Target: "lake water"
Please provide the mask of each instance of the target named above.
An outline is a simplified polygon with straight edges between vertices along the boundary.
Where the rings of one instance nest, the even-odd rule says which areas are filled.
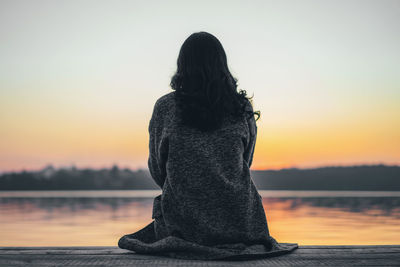
[[[145,190],[141,191],[127,190],[120,191],[0,191],[0,246],[116,246],[119,238],[123,235],[137,231],[151,222],[153,198],[162,192],[155,190]],[[263,203],[271,235],[280,242],[298,243],[300,245],[361,245],[384,244],[400,244],[400,192],[352,191],[314,191],[258,190],[263,199]]]

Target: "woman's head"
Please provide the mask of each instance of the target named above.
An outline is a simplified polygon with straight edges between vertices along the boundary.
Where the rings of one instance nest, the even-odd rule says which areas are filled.
[[[221,124],[224,117],[232,115],[237,117],[245,113],[245,107],[249,99],[246,95],[246,90],[237,91],[237,79],[232,76],[227,65],[227,58],[224,49],[219,41],[216,37],[209,33],[201,31],[191,34],[184,42],[180,50],[177,62],[177,71],[172,77],[170,85],[176,92],[177,102],[180,107],[182,123],[206,131],[218,128]],[[251,116],[257,115],[260,116],[260,112],[251,112]]]

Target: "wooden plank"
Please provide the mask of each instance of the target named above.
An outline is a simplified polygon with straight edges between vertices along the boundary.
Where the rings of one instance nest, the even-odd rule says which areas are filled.
[[[117,252],[108,250],[2,250],[0,255],[119,255],[134,254],[135,252],[128,251],[122,250]],[[298,249],[287,255],[299,256],[298,255],[304,256],[317,255],[321,257],[351,255],[359,255],[360,257],[364,257],[384,255],[400,255],[400,251],[370,251],[348,250],[339,250],[333,251],[329,250],[325,251],[305,251]]]
[[[9,246],[2,246],[1,245],[0,250],[7,250],[11,249],[15,250],[19,249],[20,250],[30,249],[28,250],[35,249],[39,250],[46,249],[52,249],[75,250],[98,249],[120,249],[116,246],[36,246],[23,247]],[[329,248],[338,249],[344,249],[365,248],[370,248],[374,247],[379,248],[400,248],[400,245],[345,245],[347,246],[339,245],[298,245],[300,246],[302,250],[307,249],[325,249]]]
[[[0,266],[7,266],[79,266],[83,265],[88,266],[111,266],[115,267],[120,266],[205,266],[336,266],[399,266],[400,261],[397,259],[338,259],[334,258],[324,259],[315,258],[311,259],[297,258],[290,258],[283,256],[274,257],[260,260],[242,261],[200,261],[190,260],[168,259],[137,259],[128,255],[123,257],[116,255],[75,255],[72,257],[69,255],[53,255],[49,256],[37,255],[21,255],[17,257],[10,255],[0,255]]]
[[[74,247],[0,247],[0,266],[85,266],[138,266],[142,267],[151,266],[256,266],[357,266],[400,266],[400,245],[385,245],[381,246],[371,245],[365,246],[299,246],[299,248],[288,254],[263,259],[247,261],[212,261],[182,260],[165,257],[139,254],[126,250],[111,246],[85,247],[80,246]]]
[[[0,255],[5,254],[76,254],[108,255],[114,254],[117,255],[121,255],[128,254],[133,252],[115,247],[0,247]],[[380,253],[400,253],[400,246],[392,246],[388,247],[380,246],[370,246],[362,248],[357,246],[344,248],[338,248],[330,246],[324,247],[322,246],[318,248],[304,248],[304,246],[299,246],[299,248],[290,254],[330,254],[353,253],[365,254]]]

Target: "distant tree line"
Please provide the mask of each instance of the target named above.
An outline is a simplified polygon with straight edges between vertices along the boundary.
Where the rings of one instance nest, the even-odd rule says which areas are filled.
[[[251,171],[252,178],[257,188],[261,190],[365,190],[400,191],[400,166],[372,165],[358,165],[360,166],[340,167],[324,167],[308,169],[301,169],[295,168],[276,170]],[[140,170],[133,171],[127,168],[121,169],[116,165],[111,167],[98,170],[91,169],[63,168],[55,169],[51,164],[38,171],[33,171],[11,172],[0,175],[0,190],[105,190],[160,189],[153,181],[148,170]]]
[[[388,166],[380,164],[381,165],[364,165],[340,167],[333,166],[308,169],[300,169],[294,168],[278,170],[256,171],[252,171],[252,177],[258,189],[273,190],[354,190],[377,191],[400,191],[400,166]]]
[[[0,176],[0,190],[111,190],[116,189],[120,190],[127,189],[160,189],[153,181],[148,171],[142,170],[133,171],[127,168],[121,169],[116,165],[110,168],[106,168],[98,170],[90,169],[64,168],[56,169],[50,165],[39,171],[28,171],[5,173]]]

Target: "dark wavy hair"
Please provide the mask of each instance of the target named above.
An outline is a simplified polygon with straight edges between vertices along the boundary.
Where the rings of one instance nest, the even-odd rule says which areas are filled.
[[[228,68],[226,54],[223,47],[217,38],[213,34],[202,31],[191,34],[184,42],[180,50],[177,62],[177,70],[171,79],[170,85],[172,89],[176,91],[176,99],[180,112],[179,116],[183,124],[205,131],[211,131],[220,127],[225,117],[234,118],[238,118],[246,113],[249,117],[257,115],[257,121],[260,116],[260,111],[254,112],[248,108],[249,102],[252,108],[252,97],[247,97],[246,90],[241,90],[237,91],[237,79],[233,77]]]

